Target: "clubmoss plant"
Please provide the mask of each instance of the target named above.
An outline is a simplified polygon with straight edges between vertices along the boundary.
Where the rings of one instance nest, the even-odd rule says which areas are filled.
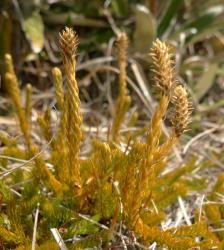
[[[62,74],[59,68],[55,67],[52,69],[53,83],[54,81],[55,92],[55,96],[57,101],[58,107],[58,108],[60,111],[63,110],[64,104],[64,94],[63,87]]]
[[[59,40],[61,55],[65,69],[65,73],[67,78],[67,91],[66,96],[67,96],[65,108],[64,113],[65,111],[64,122],[65,124],[66,140],[68,152],[67,159],[67,163],[69,171],[69,183],[77,188],[81,188],[82,183],[80,177],[80,162],[79,158],[80,154],[80,145],[82,137],[82,127],[81,129],[82,121],[82,116],[80,110],[80,106],[79,91],[78,86],[75,75],[76,59],[75,59],[78,41],[76,33],[70,28],[65,28],[60,35],[60,39]]]
[[[31,145],[30,138],[30,133],[29,122],[27,121],[25,111],[23,110],[20,98],[20,93],[18,81],[14,71],[12,60],[11,56],[8,53],[5,57],[6,72],[5,77],[7,90],[9,93],[14,103],[16,111],[17,112],[20,123],[20,126],[22,131],[24,135],[24,137],[28,150],[29,150]]]
[[[120,73],[119,74],[119,94],[117,100],[116,106],[115,115],[112,126],[112,139],[117,142],[118,142],[119,138],[119,131],[121,126],[124,119],[125,114],[130,104],[131,100],[130,96],[127,95],[126,80],[126,56],[128,45],[128,38],[126,34],[127,33],[121,32],[123,33],[120,33],[117,39],[117,56]]]
[[[169,153],[179,138],[186,130],[190,120],[191,109],[185,88],[176,81],[174,77],[172,56],[166,43],[156,40],[153,44],[150,55],[153,61],[152,68],[154,83],[160,95],[160,99],[147,128],[145,139],[129,134],[130,140],[125,151],[118,144],[125,141],[119,133],[120,128],[125,125],[124,114],[128,115],[127,109],[130,104],[130,97],[127,93],[126,76],[126,52],[128,44],[127,34],[123,33],[119,35],[117,42],[117,53],[119,69],[119,92],[116,104],[116,112],[110,133],[109,142],[99,141],[96,137],[92,142],[92,150],[86,155],[85,159],[81,159],[80,152],[83,135],[78,84],[76,80],[75,68],[78,38],[75,32],[70,28],[66,27],[59,35],[59,45],[66,78],[66,90],[63,89],[62,74],[58,67],[52,70],[57,105],[60,112],[58,116],[57,129],[52,129],[51,109],[47,110],[44,115],[38,118],[40,129],[49,146],[48,161],[43,151],[34,143],[30,132],[31,124],[31,89],[28,85],[26,89],[27,94],[25,112],[20,101],[20,92],[10,56],[6,54],[6,77],[8,85],[8,92],[14,104],[27,147],[25,150],[20,146],[20,142],[2,133],[0,138],[5,144],[5,155],[29,160],[13,169],[11,166],[12,158],[6,158],[1,167],[8,167],[1,175],[0,190],[2,206],[0,225],[0,237],[2,246],[6,249],[30,249],[33,240],[34,216],[38,207],[40,215],[38,219],[36,241],[36,249],[57,249],[57,245],[51,234],[51,229],[57,229],[64,240],[69,239],[65,242],[67,249],[103,248],[108,249],[119,243],[124,250],[129,244],[137,248],[147,246],[156,242],[158,248],[177,249],[221,249],[222,243],[222,237],[217,235],[210,230],[205,219],[200,219],[192,224],[163,230],[160,224],[166,219],[168,210],[176,201],[178,196],[184,197],[192,189],[195,180],[190,181],[184,176],[193,171],[196,159],[191,159],[184,165],[171,171],[167,171],[168,163],[166,159]],[[162,130],[163,122],[171,101],[173,102],[173,110],[171,119],[172,127],[168,136],[164,136]],[[217,208],[208,207],[207,212],[209,218],[217,225],[222,216],[222,208]],[[135,113],[128,122],[128,126],[136,122],[137,117]],[[215,190],[222,190],[218,181]],[[135,240],[131,240],[130,234],[134,236]]]
[[[10,55],[6,54],[5,58],[6,70],[5,76],[7,88],[9,94],[12,100],[18,116],[21,129],[22,132],[24,136],[25,142],[27,147],[26,154],[32,157],[35,155],[39,153],[38,147],[31,142],[30,131],[30,125],[29,121],[26,116],[25,110],[23,109],[20,97],[20,92],[17,78],[14,72],[12,61],[12,59]],[[41,155],[37,157],[34,157],[36,168],[38,175],[35,175],[39,178],[58,192],[60,192],[61,189],[60,184],[51,173],[48,168],[47,168],[44,160]],[[30,106],[29,109],[31,108]]]

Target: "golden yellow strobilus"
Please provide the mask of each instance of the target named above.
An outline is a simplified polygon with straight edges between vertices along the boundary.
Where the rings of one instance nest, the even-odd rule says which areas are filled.
[[[72,28],[67,27],[60,33],[59,44],[60,50],[65,70],[67,81],[67,88],[65,104],[65,116],[63,117],[65,125],[66,139],[68,148],[67,163],[69,167],[70,177],[70,184],[76,187],[80,187],[81,183],[80,174],[80,145],[82,137],[82,127],[81,129],[82,121],[82,116],[80,110],[79,88],[76,79],[76,74],[75,70],[76,64],[76,54],[78,41],[78,37]]]
[[[127,95],[126,78],[127,78],[126,73],[126,56],[128,45],[128,38],[126,33],[122,32],[118,35],[117,42],[117,55],[119,70],[120,70],[119,75],[119,93],[116,104],[115,116],[113,121],[111,135],[112,133],[112,138],[115,142],[119,140],[119,131],[123,121],[124,121],[124,117],[127,110],[130,104],[131,100],[130,96]]]

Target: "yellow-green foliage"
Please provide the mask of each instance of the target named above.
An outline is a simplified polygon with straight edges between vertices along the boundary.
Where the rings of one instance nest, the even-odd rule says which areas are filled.
[[[129,106],[131,101],[130,96],[127,95],[126,84],[126,52],[128,45],[128,39],[126,33],[121,33],[118,38],[117,41],[117,52],[119,68],[120,71],[119,76],[119,95],[117,99],[115,114],[114,120],[113,121],[112,130],[111,135],[112,133],[112,138],[115,142],[119,140],[119,131],[121,126],[124,119],[125,114]]]
[[[222,222],[224,218],[224,206],[222,203],[224,187],[224,175],[222,174],[220,175],[219,175],[211,193],[208,195],[208,199],[209,199],[208,203],[204,205],[205,207],[205,212],[207,217],[212,224],[216,228],[222,228]],[[224,230],[223,232],[222,230],[217,233],[220,239],[223,240],[224,240]]]
[[[64,94],[63,87],[62,74],[59,68],[56,67],[52,69],[52,73],[53,79],[55,90],[55,96],[57,101],[58,107],[59,110],[63,110],[64,104]]]
[[[119,35],[117,45],[119,70],[119,93],[116,104],[116,114],[113,121],[108,142],[103,142],[96,139],[92,140],[92,150],[83,161],[80,157],[80,149],[83,134],[82,127],[82,115],[80,109],[79,91],[75,73],[77,42],[77,36],[71,28],[66,28],[60,35],[59,44],[65,71],[67,88],[65,93],[63,88],[61,71],[56,67],[52,71],[55,89],[55,95],[60,113],[57,130],[53,133],[50,108],[43,116],[38,118],[41,132],[46,140],[50,145],[50,154],[48,158],[54,169],[49,168],[42,151],[32,140],[30,131],[31,125],[31,87],[27,84],[26,91],[26,105],[23,109],[20,99],[20,92],[10,56],[6,55],[6,78],[8,85],[8,92],[12,99],[27,146],[25,150],[21,149],[17,141],[9,138],[4,134],[0,134],[0,138],[5,144],[5,155],[29,159],[29,174],[16,174],[16,169],[10,174],[2,177],[3,181],[0,186],[1,200],[4,204],[1,217],[7,217],[8,224],[2,219],[0,225],[0,237],[3,245],[12,249],[21,249],[32,242],[33,222],[33,214],[39,204],[40,212],[37,229],[37,249],[58,249],[51,235],[50,228],[65,229],[62,236],[66,239],[77,238],[76,244],[70,241],[66,244],[69,249],[81,249],[89,247],[96,247],[101,244],[107,245],[109,241],[113,240],[120,221],[126,226],[128,230],[133,232],[141,243],[147,245],[156,242],[158,246],[170,249],[208,249],[221,246],[221,240],[211,232],[205,221],[196,221],[192,226],[183,226],[163,231],[160,224],[167,218],[166,209],[176,202],[178,196],[185,196],[192,188],[193,184],[185,179],[184,174],[191,173],[194,168],[195,158],[184,165],[164,173],[168,166],[166,159],[179,137],[184,133],[189,122],[190,106],[185,88],[177,83],[173,75],[173,65],[172,56],[166,44],[158,40],[154,42],[150,53],[153,63],[154,84],[161,96],[157,107],[147,127],[136,133],[129,132],[125,137],[119,133],[121,126],[125,125],[125,115],[130,104],[130,98],[127,93],[126,78],[126,52],[128,44],[127,35],[123,33]],[[215,225],[219,226],[223,215],[223,207],[213,206],[206,206],[206,212]],[[163,121],[172,100],[174,108],[172,115],[172,128],[169,135],[165,136],[162,129]],[[126,126],[133,126],[138,119],[135,112],[129,119]],[[222,177],[214,187],[215,192],[223,192]],[[13,179],[18,181],[17,193],[11,193],[10,187],[14,187]],[[128,143],[126,151],[119,147],[120,141]],[[144,130],[146,137],[144,141],[138,137]],[[24,163],[23,167],[28,167],[28,163]],[[88,214],[87,218],[81,215]]]
[[[65,100],[66,104],[63,111],[65,113],[64,117],[63,115],[65,127],[64,135],[66,139],[66,144],[63,146],[67,147],[67,154],[66,156],[69,175],[67,181],[71,185],[75,192],[81,192],[82,185],[80,175],[80,159],[79,161],[80,153],[80,145],[82,137],[82,131],[81,127],[82,123],[82,116],[80,110],[80,106],[79,91],[78,86],[75,75],[76,59],[75,59],[77,47],[78,39],[76,33],[72,29],[66,28],[60,35],[59,41],[61,54],[64,66],[67,79],[67,91],[66,93],[67,99]]]

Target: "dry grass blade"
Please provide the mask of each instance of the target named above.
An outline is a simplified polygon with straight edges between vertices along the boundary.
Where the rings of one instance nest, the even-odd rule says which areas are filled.
[[[55,240],[60,248],[60,250],[68,250],[68,249],[65,244],[57,228],[51,228],[52,235],[54,236]]]
[[[35,214],[34,226],[33,233],[32,246],[31,250],[35,250],[36,243],[37,229],[38,220],[39,212],[39,205],[40,205],[38,202],[37,207]]]

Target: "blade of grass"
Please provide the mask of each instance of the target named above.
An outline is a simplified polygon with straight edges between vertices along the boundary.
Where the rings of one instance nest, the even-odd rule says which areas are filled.
[[[35,250],[36,241],[37,231],[37,227],[39,212],[39,208],[40,204],[38,202],[36,211],[35,215],[34,228],[33,233],[32,246],[32,250]]]
[[[220,23],[214,23],[217,21],[217,17],[221,15],[224,11],[224,6],[222,5],[218,5],[207,9],[207,10],[200,14],[195,18],[194,19],[187,22],[183,26],[179,31],[172,36],[172,39],[176,39],[180,34],[180,33],[188,31],[194,29],[196,33],[192,34],[190,32],[186,39],[186,43],[190,43],[193,38],[195,41],[195,37],[200,36],[202,32],[203,33],[208,34],[206,33],[211,33],[220,29],[223,27],[223,21],[218,22]]]
[[[51,231],[55,239],[61,250],[68,250],[59,232],[57,228],[51,228]]]
[[[157,31],[158,37],[160,37],[164,34],[168,27],[170,23],[173,18],[177,13],[178,8],[179,8],[183,1],[184,0],[170,0],[169,6],[168,6],[167,10],[161,20],[158,26],[158,30]]]

